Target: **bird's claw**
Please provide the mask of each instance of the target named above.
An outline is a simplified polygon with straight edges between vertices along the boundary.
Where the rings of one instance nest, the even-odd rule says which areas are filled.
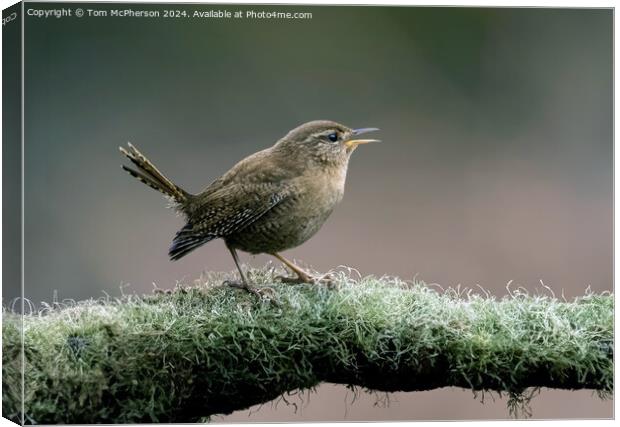
[[[227,286],[235,288],[242,289],[256,296],[260,299],[267,299],[272,300],[275,296],[275,291],[273,288],[267,287],[260,288],[254,287],[241,281],[227,280],[223,284]]]
[[[300,284],[304,283],[313,284],[319,285],[320,284],[331,286],[335,284],[334,278],[328,273],[321,276],[303,275],[305,276],[299,275],[295,277],[280,276],[276,276],[276,279],[281,281],[282,283],[293,284]]]

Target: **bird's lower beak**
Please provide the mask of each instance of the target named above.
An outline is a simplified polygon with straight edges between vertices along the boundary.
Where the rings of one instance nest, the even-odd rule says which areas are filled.
[[[345,142],[345,145],[349,148],[354,148],[358,146],[358,145],[370,143],[375,142],[380,142],[380,140],[376,139],[358,139],[356,140],[349,140]]]
[[[349,149],[355,149],[358,145],[365,144],[375,142],[381,142],[377,139],[352,139],[346,141],[345,144]],[[359,129],[354,129],[352,135],[357,136],[362,134],[380,130],[377,128],[361,128]]]

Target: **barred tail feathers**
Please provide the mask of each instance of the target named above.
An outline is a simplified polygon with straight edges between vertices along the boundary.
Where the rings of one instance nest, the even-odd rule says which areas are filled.
[[[146,158],[137,148],[128,142],[128,148],[119,147],[120,152],[127,157],[137,168],[136,170],[122,164],[122,169],[126,171],[131,175],[145,184],[171,198],[177,203],[182,206],[186,205],[189,200],[191,195],[172,182],[155,167],[153,163]]]

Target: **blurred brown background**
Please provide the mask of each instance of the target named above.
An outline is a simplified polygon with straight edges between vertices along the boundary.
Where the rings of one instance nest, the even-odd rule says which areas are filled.
[[[104,18],[26,19],[25,244],[26,296],[37,302],[51,300],[54,289],[60,298],[79,299],[119,294],[121,284],[131,284],[123,292],[150,293],[153,281],[163,288],[198,277],[203,270],[231,271],[234,265],[222,242],[213,242],[178,262],[168,262],[167,249],[176,230],[182,225],[158,194],[121,172],[118,146],[130,141],[142,149],[166,175],[190,191],[198,191],[244,156],[268,146],[303,121],[329,118],[353,127],[378,126],[383,143],[360,148],[352,158],[344,201],[320,232],[311,241],[287,254],[322,271],[345,264],[364,274],[395,275],[453,286],[482,286],[501,297],[509,280],[530,290],[541,289],[540,280],[568,298],[582,294],[589,285],[593,291],[612,290],[612,10],[359,7],[181,6],[189,11],[217,9],[291,10],[313,12],[312,20],[164,20]],[[392,395],[389,407],[375,406],[375,397],[362,395],[354,404],[345,404],[347,389],[325,385],[298,414],[281,403],[276,411],[267,405],[248,419],[247,410],[220,419],[224,421],[431,419],[507,418],[505,399],[480,403],[463,389]],[[612,401],[600,401],[589,392],[545,391],[531,403],[535,418],[611,417]],[[243,260],[261,267],[269,258],[243,256]],[[161,9],[165,6],[131,5],[135,9]],[[109,9],[118,5],[101,4],[97,9]]]

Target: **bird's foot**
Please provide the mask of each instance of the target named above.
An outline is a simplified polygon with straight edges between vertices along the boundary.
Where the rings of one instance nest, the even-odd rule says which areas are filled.
[[[321,276],[315,276],[305,273],[303,274],[299,274],[295,277],[279,276],[275,277],[283,283],[292,284],[299,284],[304,283],[315,284],[319,285],[320,284],[330,286],[334,285],[334,278],[328,273]]]
[[[250,285],[242,281],[232,280],[225,280],[224,285],[235,288],[242,289],[256,296],[260,299],[268,299],[272,300],[275,295],[275,291],[273,288],[267,287],[258,288]]]

